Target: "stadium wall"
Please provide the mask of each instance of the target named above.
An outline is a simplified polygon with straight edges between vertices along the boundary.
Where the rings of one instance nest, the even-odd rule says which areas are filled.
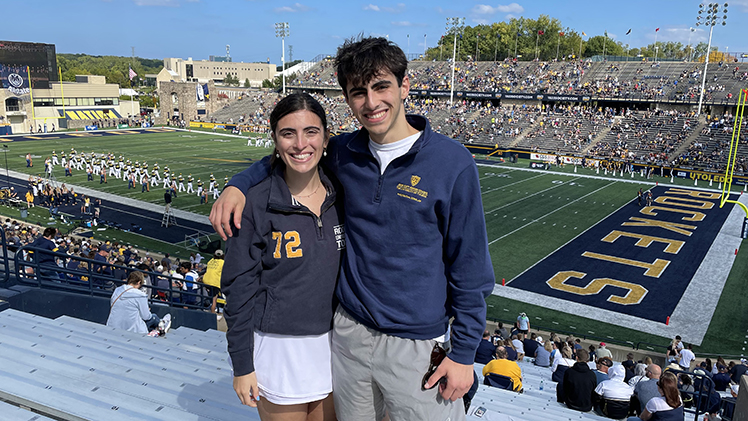
[[[529,164],[531,168],[535,168],[532,164],[542,162],[550,162],[555,163],[556,156],[560,156],[566,164],[581,165],[583,159],[589,164],[596,161],[621,162],[629,162],[618,159],[613,159],[597,157],[589,157],[570,155],[543,154],[519,149],[501,149],[494,146],[469,144],[463,144],[471,153],[484,155],[495,158],[508,158],[516,154],[518,158],[535,160]],[[688,167],[662,167],[641,162],[634,162],[634,171],[638,172],[642,170],[648,171],[651,167],[656,175],[660,175],[661,170],[664,177],[674,177],[694,180],[703,182],[722,183],[726,180],[723,172],[714,172],[698,170]],[[731,184],[742,186],[748,186],[748,174],[736,172],[735,173]]]

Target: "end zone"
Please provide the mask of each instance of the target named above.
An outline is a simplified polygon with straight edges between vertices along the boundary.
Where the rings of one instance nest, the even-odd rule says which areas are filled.
[[[651,206],[638,206],[634,199],[503,286],[496,285],[493,294],[665,337],[680,335],[687,341],[700,344],[705,335],[735,257],[734,250],[740,246],[743,211],[737,206],[719,207],[720,194],[684,188],[659,186],[652,189],[655,199]]]

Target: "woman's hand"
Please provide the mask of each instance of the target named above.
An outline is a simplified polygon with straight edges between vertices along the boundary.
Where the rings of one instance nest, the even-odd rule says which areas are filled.
[[[235,376],[233,380],[233,387],[242,404],[252,407],[257,407],[257,401],[259,401],[259,390],[255,371],[249,374],[241,376]]]

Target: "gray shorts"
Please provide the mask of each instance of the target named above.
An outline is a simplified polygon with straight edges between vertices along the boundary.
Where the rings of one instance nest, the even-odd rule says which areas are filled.
[[[337,419],[348,421],[380,421],[387,412],[391,421],[465,421],[465,411],[462,398],[454,402],[443,399],[438,392],[438,386],[428,390],[421,389],[423,378],[429,366],[431,352],[436,342],[432,340],[414,340],[387,335],[362,325],[339,306],[335,313],[332,342],[333,394]]]

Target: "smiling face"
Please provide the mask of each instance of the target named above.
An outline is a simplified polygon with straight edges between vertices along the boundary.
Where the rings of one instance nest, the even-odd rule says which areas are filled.
[[[302,175],[316,170],[324,149],[327,145],[327,136],[321,120],[315,113],[307,110],[300,110],[283,116],[278,122],[275,131],[272,135],[276,145],[276,149],[281,159],[286,165],[286,171],[288,175],[298,174]]]
[[[372,140],[381,144],[391,143],[403,139],[411,134],[411,129],[405,118],[403,103],[409,92],[409,80],[407,76],[402,80],[402,85],[398,86],[397,80],[393,73],[388,70],[382,70],[364,86],[354,86],[349,82],[346,91],[346,100],[354,115],[357,119],[368,132]]]

